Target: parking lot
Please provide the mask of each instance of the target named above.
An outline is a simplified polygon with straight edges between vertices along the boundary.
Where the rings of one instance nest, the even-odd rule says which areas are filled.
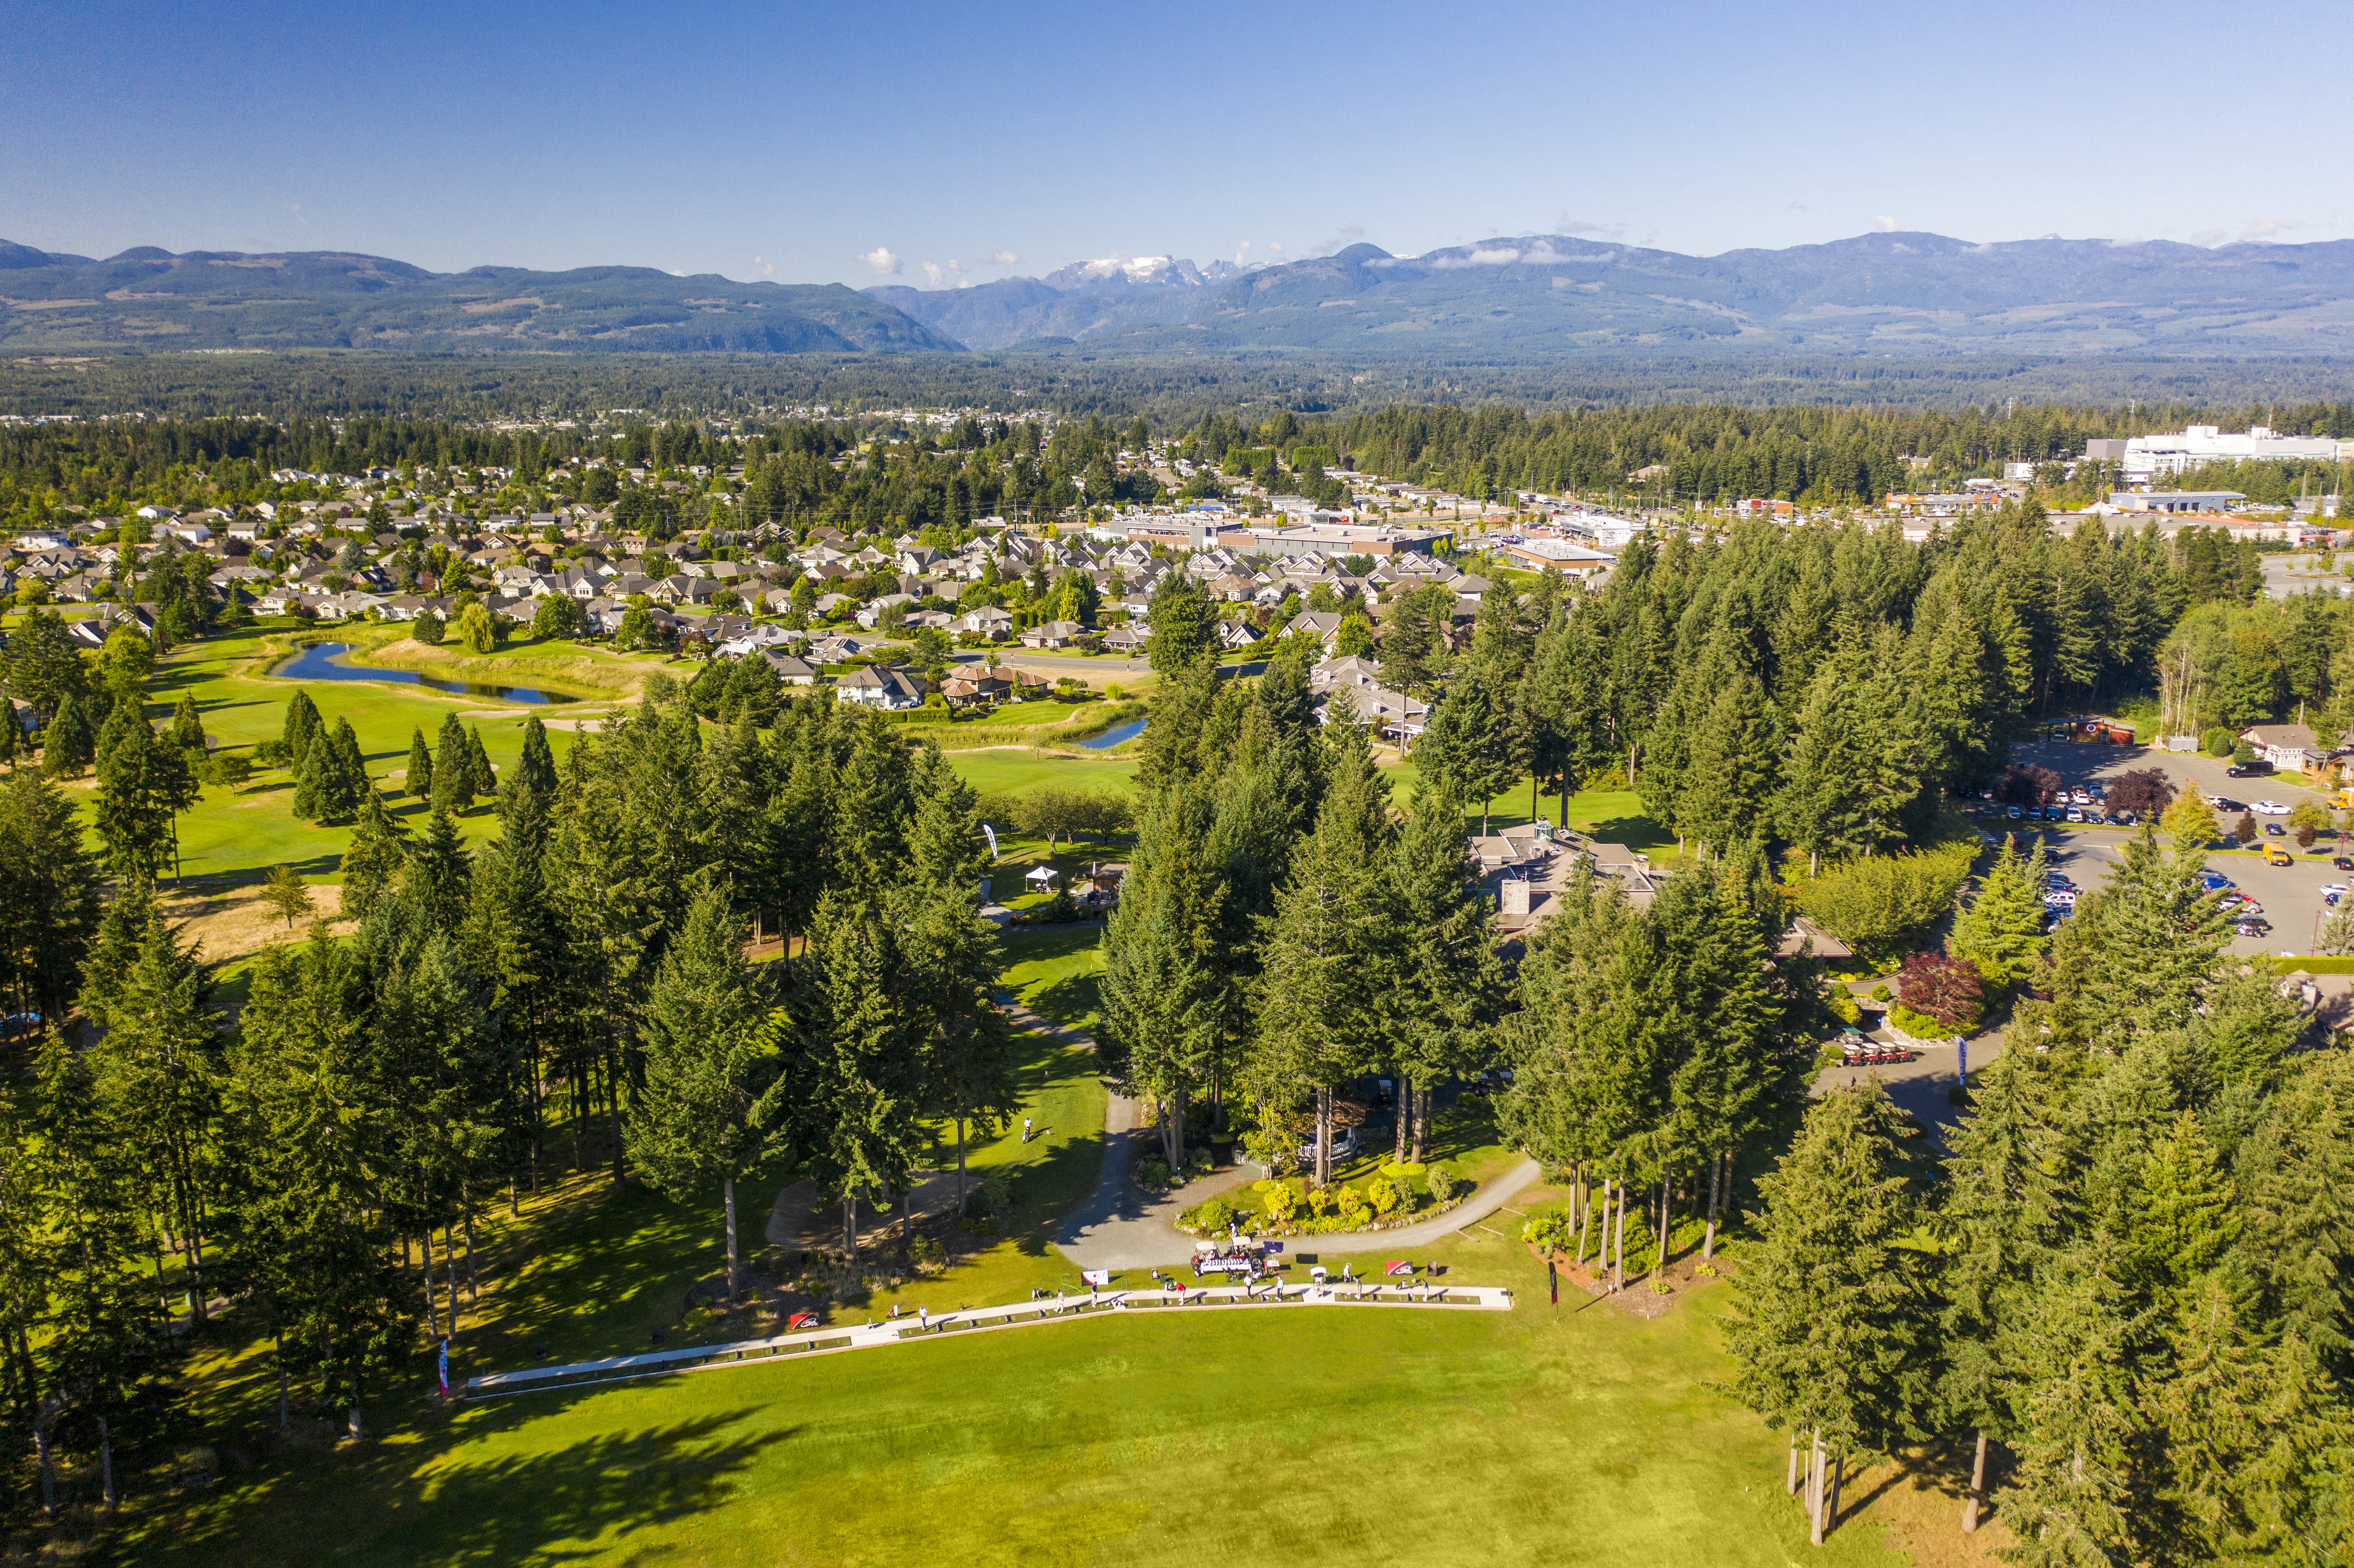
[[[2265,838],[2257,842],[2285,847],[2296,857],[2290,867],[2268,864],[2258,849],[2211,852],[2208,867],[2230,878],[2243,894],[2256,900],[2274,930],[2266,938],[2233,938],[2230,951],[2246,954],[2311,954],[2325,907],[2321,886],[2330,884],[2354,885],[2354,875],[2331,867],[2332,856],[2354,850],[2327,836],[2317,840],[2313,852],[2299,851],[2293,838]],[[2231,779],[2224,760],[2142,747],[2061,742],[2040,742],[2013,747],[2013,761],[2050,768],[2071,787],[2105,780],[2134,768],[2157,768],[2179,789],[2196,786],[2205,793],[2249,803],[2266,799],[2292,807],[2303,799],[2326,799],[2293,781],[2294,775]],[[2069,874],[2084,892],[2098,886],[2136,829],[2043,824],[2052,866]],[[1988,820],[1988,831],[2029,829],[2031,824]],[[2222,813],[2227,830],[2239,813]],[[2286,819],[2258,817],[2259,823]]]

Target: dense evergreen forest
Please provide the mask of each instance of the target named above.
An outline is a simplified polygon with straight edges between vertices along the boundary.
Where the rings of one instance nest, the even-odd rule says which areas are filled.
[[[0,358],[0,416],[145,414],[198,418],[234,411],[284,419],[308,414],[480,419],[583,417],[619,408],[644,409],[650,418],[733,416],[823,404],[832,410],[966,407],[1004,414],[1033,410],[1125,420],[1140,412],[1163,428],[1227,409],[1262,419],[1279,407],[1304,413],[1373,411],[1394,404],[1500,402],[1532,410],[1717,402],[1744,406],[1928,408],[2041,401],[2136,408],[2168,428],[2163,410],[2209,407],[2242,429],[2229,410],[2258,410],[2345,397],[2345,364],[2326,358],[2244,360],[1956,355],[1923,358],[1604,356],[1573,366],[1484,355],[1343,361],[1297,351],[1129,355],[1087,345],[1039,344],[1016,352],[986,355],[631,355],[583,357],[524,354],[425,356],[367,353],[139,355]]]
[[[2051,405],[1902,410],[1676,406],[1529,414],[1508,405],[1397,407],[1351,416],[1217,410],[1165,429],[1139,413],[1120,423],[1097,414],[1051,420],[967,415],[948,427],[875,415],[834,419],[652,419],[628,416],[591,429],[539,423],[525,429],[402,417],[121,420],[0,427],[0,516],[20,524],[45,523],[55,506],[118,513],[144,503],[241,505],[319,493],[272,482],[275,470],[353,477],[371,470],[504,470],[508,498],[537,509],[552,497],[607,505],[620,497],[613,473],[580,470],[550,483],[551,474],[584,460],[668,476],[696,467],[723,475],[697,490],[743,499],[745,520],[963,524],[986,514],[1055,514],[1076,506],[1142,503],[1166,493],[1139,465],[1157,437],[1176,455],[1227,467],[1239,448],[1287,485],[1274,457],[1360,471],[1491,500],[1522,490],[1705,503],[1766,496],[1831,505],[1875,504],[1892,491],[1947,485],[2020,461],[2038,463],[2052,487],[2088,439],[2206,420],[2269,418],[2285,430],[2339,436],[2354,433],[2354,402],[2222,411],[2185,408],[2132,411]],[[2317,465],[2244,464],[2191,478],[2237,481],[2261,500],[2334,487],[2337,476]],[[2091,495],[2103,481],[2090,467],[2074,490]]]

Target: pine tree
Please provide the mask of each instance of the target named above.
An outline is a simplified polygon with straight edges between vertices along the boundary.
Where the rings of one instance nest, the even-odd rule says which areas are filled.
[[[175,708],[171,744],[175,750],[204,752],[207,746],[207,738],[193,693],[184,692]]]
[[[918,760],[911,789],[916,804],[908,832],[909,879],[925,887],[950,887],[964,893],[972,889],[989,863],[987,842],[979,827],[979,795],[929,742]]]
[[[404,860],[405,832],[385,808],[381,796],[371,788],[360,810],[354,837],[341,862],[343,915],[364,920],[374,912],[398,877]]]
[[[92,763],[95,743],[80,698],[70,693],[61,699],[55,714],[43,734],[43,770],[50,777],[78,777]]]
[[[1737,1316],[1728,1322],[1728,1347],[1735,1362],[1734,1393],[1773,1425],[1808,1435],[1817,1460],[1808,1498],[1817,1542],[1836,1522],[1838,1467],[1826,1484],[1821,1459],[1841,1468],[1849,1455],[1885,1451],[1920,1436],[1930,1407],[1931,1341],[1926,1320],[1934,1299],[1918,1255],[1900,1245],[1916,1224],[1906,1119],[1874,1084],[1833,1089],[1812,1107],[1796,1141],[1773,1174],[1758,1181],[1766,1210],[1751,1218],[1759,1238],[1744,1251]]]
[[[960,1207],[965,1202],[965,1160],[969,1133],[993,1134],[1019,1111],[1022,1100],[1005,1016],[992,1003],[1004,957],[995,927],[975,916],[969,894],[949,882],[906,889],[901,905],[907,927],[906,948],[915,975],[916,1026],[920,1033],[924,1057],[922,1071],[928,1112],[953,1123],[958,1141]]]
[[[780,1065],[774,1039],[758,1028],[768,1005],[759,978],[741,956],[742,927],[720,891],[706,889],[690,906],[685,926],[658,969],[638,1027],[643,1080],[624,1124],[630,1157],[648,1181],[675,1202],[701,1197],[716,1181],[721,1190],[725,1213],[727,1286],[731,1308],[739,1298],[735,1182],[775,1152],[774,1107],[762,1100]]]
[[[364,798],[374,792],[354,728],[347,717],[339,715],[331,730],[313,747],[314,754],[324,752],[314,788],[314,803],[322,821],[339,821],[353,819],[359,812]]]
[[[480,798],[493,798],[497,792],[497,781],[495,770],[488,757],[477,726],[468,730],[467,749],[472,776],[473,796]]]
[[[290,766],[299,767],[307,756],[312,743],[324,726],[320,713],[306,692],[298,688],[288,703],[281,736],[281,745]]]
[[[170,855],[175,810],[193,800],[195,789],[182,758],[160,746],[144,720],[132,723],[100,771],[94,816],[97,832],[106,848],[109,865],[122,876],[151,880]]]
[[[436,810],[461,815],[474,800],[474,772],[472,755],[463,729],[453,712],[446,714],[440,730],[432,770],[432,803]]]
[[[409,844],[402,878],[404,891],[414,883],[437,929],[454,931],[464,919],[470,902],[471,857],[449,811],[437,807],[430,816],[425,832]]]
[[[843,1203],[844,1255],[856,1256],[857,1203],[903,1194],[925,1142],[920,1118],[923,1111],[922,1041],[914,1037],[903,1011],[908,991],[896,927],[877,901],[837,891],[822,902],[811,938],[815,1015],[802,1040],[801,1060],[774,1091],[791,1116],[791,1144],[807,1170]],[[773,1017],[767,1032],[769,1044],[782,1049],[786,1022]]]
[[[328,776],[334,768],[332,751],[323,732],[313,736],[304,750],[295,756],[292,762],[296,780],[289,810],[298,821],[317,821],[323,816],[321,801],[322,791],[333,789]]]
[[[2354,1058],[2334,1050],[2299,1057],[2260,1127],[2241,1148],[2236,1163],[2244,1199],[2237,1256],[2241,1271],[2258,1283],[2265,1319],[2301,1338],[2340,1381],[2354,1374]]]
[[[847,764],[843,768],[834,795],[836,838],[833,853],[842,884],[855,889],[880,889],[898,882],[907,860],[907,832],[914,806],[909,792],[907,754],[879,713],[869,712],[858,723]]]
[[[135,1163],[150,1211],[168,1216],[170,1232],[181,1240],[195,1318],[204,1321],[208,1289],[206,1254],[220,1181],[216,1138],[221,1051],[207,980],[193,944],[184,947],[157,907],[147,906],[136,959],[112,985],[103,1011],[107,1033],[91,1052],[94,1072],[115,1126],[114,1136]]]
[[[111,704],[106,718],[100,727],[92,753],[93,764],[102,773],[108,759],[132,727],[148,727],[143,705],[134,694],[117,697]]]
[[[1479,885],[1466,876],[1461,803],[1426,790],[1416,795],[1383,869],[1383,906],[1389,930],[1377,956],[1381,969],[1374,998],[1387,1056],[1398,1075],[1398,1145],[1419,1162],[1426,1118],[1415,1113],[1432,1086],[1461,1074],[1484,1056],[1496,1021],[1493,999],[1500,992],[1501,972],[1496,952],[1490,902]]]
[[[414,726],[404,781],[404,790],[413,799],[430,801],[433,792],[433,767],[431,755],[419,726]]]
[[[45,1285],[50,1331],[37,1347],[43,1382],[63,1406],[64,1430],[85,1432],[100,1469],[103,1499],[110,1510],[120,1501],[113,1458],[118,1446],[156,1436],[174,1399],[167,1374],[177,1351],[160,1318],[142,1265],[140,1175],[89,1066],[52,1028],[37,1058],[31,1138],[26,1152],[38,1202],[49,1220]],[[52,1412],[44,1424],[60,1425]]]
[[[82,959],[99,925],[98,870],[86,848],[82,826],[71,803],[37,773],[27,768],[13,774],[0,790],[0,863],[10,870],[0,881],[0,992],[11,1015],[37,1014],[49,1022],[63,1019],[80,985]]]
[[[521,787],[537,797],[544,808],[555,800],[558,779],[546,727],[535,713],[528,716],[524,726],[521,754],[518,760],[516,776]]]
[[[1318,814],[1315,831],[1294,855],[1289,877],[1278,894],[1263,938],[1257,1050],[1249,1072],[1261,1104],[1278,1107],[1303,1093],[1313,1093],[1316,1107],[1314,1181],[1320,1187],[1331,1181],[1331,1085],[1380,1062],[1381,1021],[1372,1003],[1376,951],[1384,934],[1381,878],[1393,834],[1384,783],[1372,766],[1363,731],[1346,725],[1333,726],[1333,778]]]
[[[2016,853],[2015,841],[2007,837],[1972,900],[1955,918],[1949,946],[1954,953],[1977,964],[1991,986],[2014,986],[2029,979],[2039,966],[2044,943],[2042,890],[2047,876],[2045,850],[2040,838],[2030,856],[2023,861]]]
[[[398,1243],[380,1173],[395,1162],[392,1129],[410,1109],[389,1103],[367,1066],[371,1047],[351,1001],[369,989],[349,950],[318,929],[300,953],[270,947],[258,959],[248,1004],[240,1016],[231,1112],[248,1169],[237,1190],[238,1224],[276,1330],[283,1428],[287,1382],[303,1376],[323,1401],[345,1403],[352,1436],[363,1436],[362,1407],[372,1384],[404,1362],[416,1335],[416,1283],[395,1261]]]
[[[1150,1102],[1158,1110],[1163,1158],[1172,1170],[1182,1169],[1184,1124],[1189,1098],[1204,1086],[1217,1042],[1219,993],[1210,963],[1220,899],[1205,861],[1214,816],[1205,791],[1178,779],[1146,801],[1120,899],[1108,917],[1104,943],[1101,1033],[1110,1070],[1131,1096]]]
[[[1692,739],[1691,761],[1678,801],[1676,825],[1680,834],[1723,850],[1747,842],[1762,833],[1778,784],[1781,739],[1776,716],[1760,683],[1746,674],[1719,695]]]
[[[1951,1139],[1948,1181],[1935,1219],[1943,1260],[1941,1326],[1947,1360],[1942,1388],[1946,1407],[1976,1430],[1976,1453],[1962,1530],[1975,1531],[1983,1504],[1988,1441],[2011,1442],[2019,1422],[2011,1402],[2028,1372],[2006,1363],[2007,1334],[2025,1313],[2038,1269],[2067,1241],[2075,1213],[2067,1179],[2070,1157],[2065,1133],[2052,1118],[2060,1090],[2044,1057],[2035,1052],[2009,1051],[1978,1075],[1971,1088],[1969,1107]]]
[[[2053,1027],[2073,1043],[2099,1039],[2111,1045],[2175,1027],[2209,988],[2217,959],[2230,938],[2217,899],[2199,883],[2203,859],[2194,851],[2165,854],[2147,829],[2126,844],[2122,863],[2105,885],[2081,900],[2076,916],[2056,933],[2052,942]]]

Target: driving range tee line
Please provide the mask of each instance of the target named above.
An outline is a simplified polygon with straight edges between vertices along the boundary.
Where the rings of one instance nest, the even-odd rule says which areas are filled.
[[[1325,1306],[1452,1310],[1511,1310],[1510,1288],[1367,1280],[1354,1281],[1110,1291],[1029,1301],[932,1316],[901,1318],[859,1326],[836,1326],[772,1337],[469,1377],[460,1397],[473,1400],[558,1388],[573,1389],[670,1374],[771,1363],[789,1357],[907,1344],[978,1330],[999,1330],[1160,1309],[1268,1310]]]

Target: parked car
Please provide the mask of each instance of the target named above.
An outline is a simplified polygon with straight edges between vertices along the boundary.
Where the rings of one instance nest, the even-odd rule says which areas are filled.
[[[2280,837],[2286,837],[2286,829],[2279,823],[2268,822],[2264,825],[2264,831],[2266,836]]]
[[[2219,873],[2209,871],[2202,874],[2200,880],[2202,886],[2211,891],[2234,887],[2235,884],[2232,879]]]
[[[2334,906],[2348,891],[2347,884],[2329,884],[2321,885],[2319,890],[2325,900],[2326,904]]]
[[[2354,857],[2339,855],[2333,857],[2331,863],[2335,869],[2345,871],[2354,872]]]
[[[1353,1126],[1334,1128],[1331,1142],[1331,1157],[1336,1161],[1352,1159],[1359,1153],[1358,1130]],[[1316,1153],[1315,1142],[1311,1139],[1300,1145],[1299,1155],[1301,1164],[1312,1166]]]
[[[2251,918],[2238,923],[2234,928],[2237,935],[2245,938],[2262,938],[2269,935],[2273,929],[2268,922],[2261,918]]]
[[[2258,762],[2243,765],[2235,764],[2226,768],[2227,777],[2238,778],[2265,776],[2270,774],[2272,770],[2269,765]]]
[[[2046,892],[2042,901],[2048,908],[2073,908],[2078,901],[2078,894],[2073,890],[2055,889]]]
[[[2276,801],[2267,800],[2256,801],[2249,808],[2253,813],[2261,815],[2275,815],[2284,816],[2289,814],[2291,808]]]
[[[2083,810],[2072,807],[2066,813],[2066,821],[2073,823],[2084,823],[2087,817]]]
[[[2021,820],[2022,814],[2022,808],[2015,804],[2009,807],[2008,811],[2009,819],[2012,821]]]

